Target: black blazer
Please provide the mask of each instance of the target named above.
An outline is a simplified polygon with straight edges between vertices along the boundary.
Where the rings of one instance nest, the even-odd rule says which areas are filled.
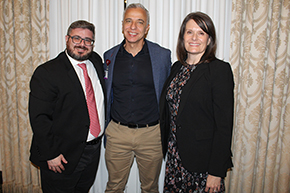
[[[47,161],[56,157],[62,153],[68,162],[65,166],[65,173],[69,174],[73,172],[81,156],[86,143],[90,123],[86,100],[84,92],[78,77],[65,52],[62,52],[55,58],[37,67],[30,81],[29,112],[30,121],[33,132],[33,137],[30,152],[30,161],[43,169],[48,169],[47,165]],[[89,59],[93,64],[96,70],[105,96],[104,79],[104,73],[102,65],[102,60],[98,54],[94,52]]]
[[[234,85],[232,70],[229,64],[217,59],[211,62],[199,64],[192,74],[186,85],[183,88],[181,95],[180,104],[176,121],[177,129],[176,138],[177,136],[177,145],[183,166],[190,171],[195,172],[208,172],[212,175],[221,177],[225,177],[227,169],[233,166],[231,159],[231,145],[233,121],[233,113],[234,97],[233,93]],[[165,97],[167,89],[171,81],[179,71],[182,65],[180,62],[176,62],[172,67],[170,75],[165,83],[161,96],[160,103],[160,123],[162,135],[163,151],[164,156],[167,151],[168,137],[170,130],[170,114],[168,105]]]

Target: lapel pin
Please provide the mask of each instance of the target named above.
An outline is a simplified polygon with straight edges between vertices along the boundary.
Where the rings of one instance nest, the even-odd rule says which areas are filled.
[[[108,79],[108,75],[109,65],[111,62],[108,58],[106,61],[106,66],[107,64],[105,72],[105,79]]]

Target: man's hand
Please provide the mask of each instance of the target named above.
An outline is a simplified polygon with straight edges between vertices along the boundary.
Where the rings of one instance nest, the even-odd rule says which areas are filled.
[[[67,161],[61,153],[59,156],[51,160],[48,160],[47,162],[48,164],[48,168],[56,173],[58,173],[56,172],[63,173],[61,172],[65,170],[65,169],[62,163],[62,162],[66,164],[68,163]]]
[[[221,181],[221,177],[211,176],[213,175],[208,175],[206,185],[205,192],[213,193],[215,192],[219,192],[220,190]]]

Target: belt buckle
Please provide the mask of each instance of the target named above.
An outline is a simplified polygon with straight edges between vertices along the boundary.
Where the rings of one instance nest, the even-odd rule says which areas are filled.
[[[138,125],[133,123],[128,123],[128,127],[131,128],[138,128]]]

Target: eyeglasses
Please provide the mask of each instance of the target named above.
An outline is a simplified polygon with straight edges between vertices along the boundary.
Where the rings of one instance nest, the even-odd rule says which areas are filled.
[[[86,39],[79,37],[81,36],[73,36],[67,35],[73,40],[71,41],[75,44],[79,44],[83,41],[85,42],[83,43],[87,46],[92,46],[94,44],[94,40],[93,40],[89,38],[84,38]]]

